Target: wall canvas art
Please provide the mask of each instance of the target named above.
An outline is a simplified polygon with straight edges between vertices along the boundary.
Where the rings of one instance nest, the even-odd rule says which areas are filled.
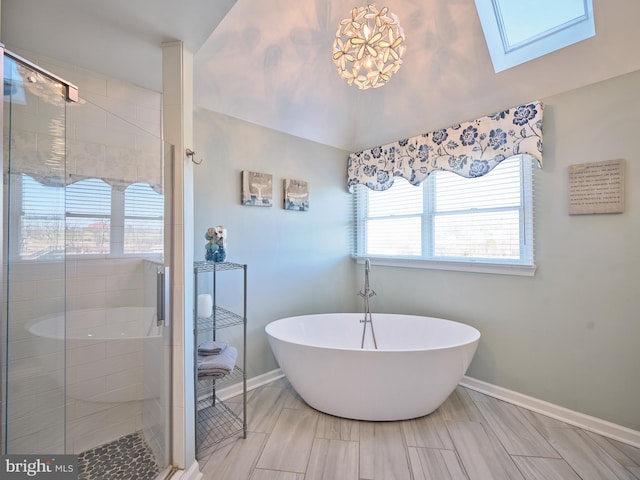
[[[242,204],[245,205],[256,206],[271,207],[273,203],[273,193],[272,175],[270,174],[247,171],[242,171]]]
[[[288,210],[303,211],[307,211],[309,208],[309,193],[308,184],[306,181],[291,179],[284,179],[284,209]]]

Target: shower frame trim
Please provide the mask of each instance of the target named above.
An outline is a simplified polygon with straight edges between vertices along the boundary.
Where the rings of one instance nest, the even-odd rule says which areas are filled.
[[[65,88],[65,97],[68,102],[79,102],[79,94],[77,86],[54,74],[48,71],[28,60],[6,49],[4,45],[0,44],[0,49],[2,49],[5,55],[19,62],[24,64],[30,68],[53,80],[62,84]]]

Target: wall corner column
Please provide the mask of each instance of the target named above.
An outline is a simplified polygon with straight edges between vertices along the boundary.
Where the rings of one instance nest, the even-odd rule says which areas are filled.
[[[193,375],[193,342],[191,337],[193,330],[193,298],[189,292],[193,292],[193,215],[194,211],[193,192],[193,163],[185,156],[185,150],[193,147],[193,55],[181,41],[163,43],[163,66],[162,70],[163,84],[163,139],[175,147],[173,207],[173,248],[171,264],[172,389],[171,396],[171,457],[173,465],[182,470],[191,468],[195,461],[195,418]]]

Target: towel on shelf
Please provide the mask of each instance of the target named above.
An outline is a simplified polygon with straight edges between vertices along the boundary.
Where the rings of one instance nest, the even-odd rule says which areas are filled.
[[[204,356],[213,355],[217,355],[221,353],[225,349],[226,349],[228,345],[226,341],[209,341],[198,345],[198,354]]]
[[[230,373],[234,369],[237,357],[237,349],[232,346],[228,346],[217,355],[198,355],[197,365],[198,369],[198,376],[201,378],[220,378]]]

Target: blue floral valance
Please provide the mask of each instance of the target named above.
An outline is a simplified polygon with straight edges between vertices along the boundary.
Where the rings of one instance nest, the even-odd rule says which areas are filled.
[[[358,184],[363,184],[374,190],[382,191],[391,187],[396,176],[404,177],[412,184],[417,185],[424,181],[431,172],[439,170],[448,170],[468,178],[483,176],[505,159],[517,154],[528,154],[536,159],[540,167],[542,166],[542,130],[543,104],[537,101],[505,110],[482,118],[359,152],[351,154],[348,161],[348,187]]]

